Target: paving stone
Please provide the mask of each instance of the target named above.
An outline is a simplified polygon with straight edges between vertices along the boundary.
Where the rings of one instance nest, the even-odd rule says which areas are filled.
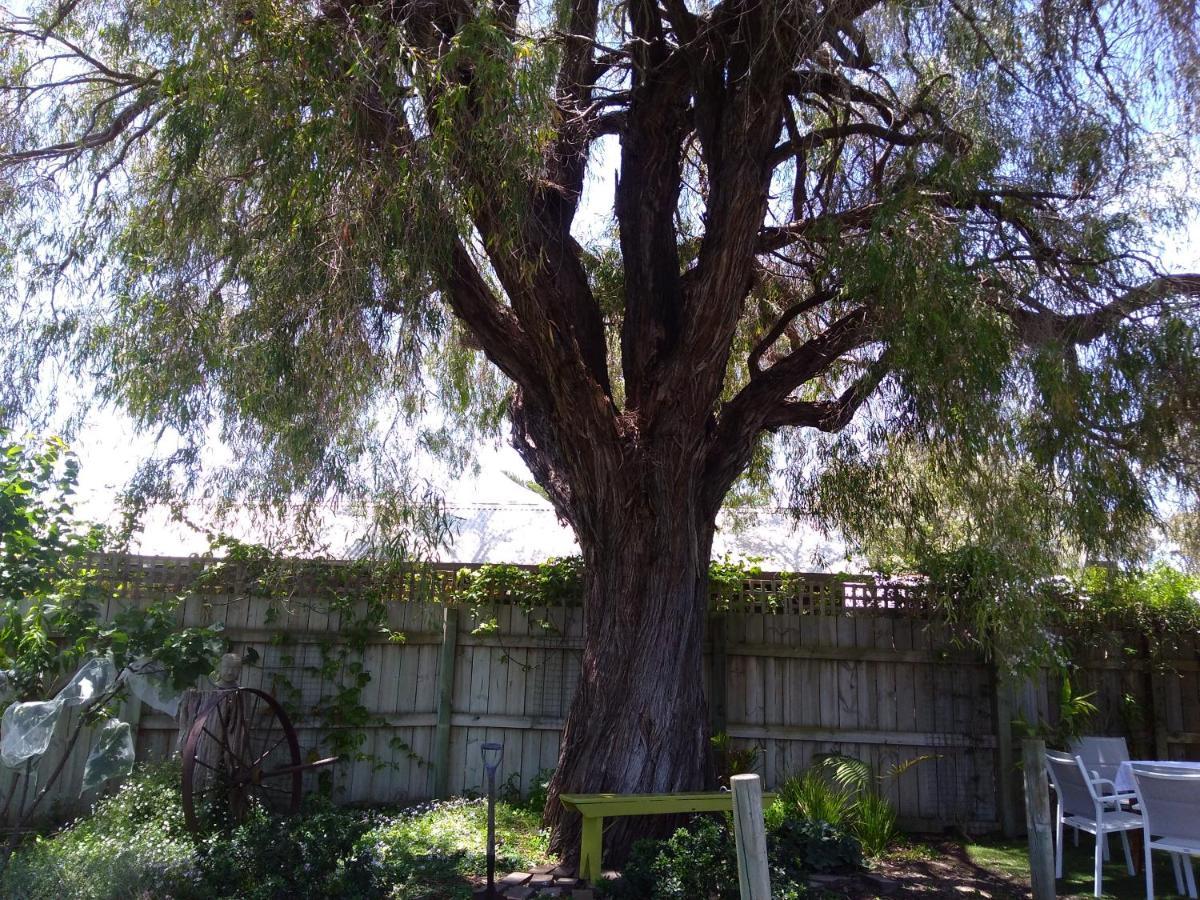
[[[595,900],[595,896],[594,891],[589,888],[573,889],[571,895],[571,900]]]
[[[577,873],[574,867],[563,865],[557,865],[552,872],[556,877],[568,878],[572,878],[576,877]]]
[[[533,874],[529,882],[530,885],[535,886],[543,886],[552,884],[554,881],[554,877],[547,872],[545,873],[537,873]]]
[[[554,871],[559,865],[555,863],[550,863],[548,864],[542,864],[531,868],[530,871],[534,874],[546,874]]]
[[[554,884],[560,886],[573,887],[577,886],[577,879],[573,877],[566,877],[556,876],[554,879]]]
[[[514,872],[505,876],[497,882],[497,886],[504,887],[521,885],[529,881],[531,877],[531,873],[521,872]]]
[[[503,897],[507,900],[527,900],[533,896],[535,892],[534,888],[527,886],[518,886],[520,887],[509,888],[504,892]]]

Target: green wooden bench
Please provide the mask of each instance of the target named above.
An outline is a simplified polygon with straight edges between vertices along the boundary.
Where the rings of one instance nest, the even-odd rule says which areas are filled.
[[[701,812],[733,812],[732,792],[698,792],[690,793],[624,795],[620,794],[563,794],[558,798],[569,809],[579,812],[582,818],[579,870],[579,876],[593,883],[599,879],[601,869],[603,824],[605,817],[692,813]],[[763,794],[764,807],[774,799],[775,794]]]

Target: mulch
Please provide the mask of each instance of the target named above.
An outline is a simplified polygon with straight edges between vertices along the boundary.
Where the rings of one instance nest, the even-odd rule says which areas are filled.
[[[962,844],[947,841],[930,843],[936,855],[931,859],[892,861],[874,861],[871,872],[845,876],[819,876],[810,881],[810,888],[825,892],[826,896],[854,900],[867,900],[884,897],[899,900],[961,900],[965,898],[984,898],[988,900],[1026,900],[1032,896],[1027,885],[982,868],[971,862]]]
[[[814,897],[830,900],[958,900],[981,898],[985,900],[1028,900],[1031,896],[1028,886],[978,866],[971,861],[962,845],[951,841],[930,842],[934,858],[902,861],[877,860],[872,863],[871,871],[844,875],[817,875],[808,883]],[[573,870],[548,865],[536,867],[527,873],[510,873],[498,879],[497,896],[510,900],[536,900],[553,897],[575,900],[589,900],[593,895],[584,882],[576,881]],[[477,888],[476,898],[484,893]]]

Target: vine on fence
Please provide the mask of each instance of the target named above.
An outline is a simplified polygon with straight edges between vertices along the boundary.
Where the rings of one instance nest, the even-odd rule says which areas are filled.
[[[124,600],[121,584],[106,584],[90,561],[108,537],[102,528],[75,519],[73,504],[79,464],[62,440],[19,438],[0,430],[0,706],[4,707],[4,730],[0,742],[0,759],[11,774],[7,791],[0,799],[0,818],[17,802],[17,832],[26,825],[61,776],[67,760],[86,727],[100,725],[100,735],[84,767],[85,790],[129,769],[134,751],[128,725],[115,718],[118,704],[131,690],[156,702],[211,670],[225,643],[218,627],[180,628],[177,616],[183,597],[164,597],[143,606]],[[78,710],[66,739],[66,750],[48,772],[40,772],[63,710]]]
[[[268,643],[279,650],[279,666],[320,680],[320,696],[304,701],[302,689],[287,672],[276,667],[267,673],[273,691],[292,715],[314,723],[327,750],[346,759],[368,761],[379,767],[396,767],[394,759],[383,760],[365,749],[367,729],[383,723],[363,702],[363,692],[373,679],[364,662],[368,646],[382,639],[402,643],[406,636],[388,627],[388,603],[429,601],[453,603],[476,619],[475,634],[498,634],[497,606],[512,606],[530,615],[530,626],[545,635],[561,633],[548,611],[553,608],[579,607],[583,600],[583,563],[578,556],[550,559],[534,567],[491,563],[446,574],[414,562],[392,563],[369,560],[333,563],[284,557],[262,546],[223,537],[213,543],[212,552],[222,554],[205,567],[194,586],[196,591],[218,596],[233,590],[233,602],[257,601],[265,604],[264,623],[270,629],[302,607],[317,615],[338,617],[337,632],[315,644],[319,659],[298,659],[299,648],[292,634],[282,628],[274,632]],[[714,595],[726,606],[740,595],[746,580],[761,574],[756,561],[742,563],[726,557],[711,564]],[[406,743],[393,736],[389,747],[422,764],[427,763]],[[530,670],[536,667],[518,660],[500,641],[501,661]]]
[[[506,605],[526,612],[532,628],[548,636],[561,630],[548,614],[551,609],[582,605],[584,568],[579,557],[551,559],[535,567],[493,564],[453,572],[410,562],[390,564],[369,560],[333,564],[284,558],[261,547],[223,539],[213,549],[224,555],[207,566],[193,589],[214,594],[234,592],[238,600],[265,603],[264,625],[278,628],[286,614],[305,606],[315,614],[337,617],[338,630],[310,648],[303,658],[294,636],[279,627],[269,642],[279,650],[278,663],[292,671],[271,670],[271,686],[292,713],[315,726],[328,750],[350,759],[367,760],[379,766],[396,766],[392,753],[385,761],[366,749],[367,729],[382,723],[364,703],[363,694],[373,677],[364,660],[368,646],[384,641],[404,642],[405,635],[389,628],[388,605],[400,600],[453,603],[473,617],[475,633],[496,635],[504,663],[535,669],[508,651],[501,640],[497,609]],[[1021,660],[1005,659],[1014,666],[1056,664],[1067,674],[1078,648],[1125,637],[1126,643],[1148,642],[1155,648],[1171,634],[1200,629],[1200,608],[1196,601],[1200,580],[1162,567],[1138,574],[1091,570],[1071,579],[1048,579],[1037,585],[1038,599],[1022,601],[1021,609],[1039,608],[1037,621],[1015,624],[1013,632],[1030,638]],[[971,573],[960,557],[941,572],[948,586],[935,593],[930,576],[883,580],[930,597],[930,605],[954,625],[960,642],[995,652],[995,630],[1003,624],[994,610],[981,615],[973,607],[991,602],[1003,609],[998,593],[1015,588],[985,574],[969,591]],[[725,613],[744,601],[769,610],[804,590],[798,576],[783,575],[777,588],[764,594],[751,589],[762,574],[758,560],[734,560],[727,556],[710,564],[712,608]],[[296,671],[321,683],[320,696],[302,703],[302,686],[294,681]],[[407,744],[395,737],[390,747],[424,763]],[[1078,719],[1086,714],[1086,704],[1080,704]],[[1034,653],[1034,637],[1044,640]],[[851,576],[832,576],[833,583]]]

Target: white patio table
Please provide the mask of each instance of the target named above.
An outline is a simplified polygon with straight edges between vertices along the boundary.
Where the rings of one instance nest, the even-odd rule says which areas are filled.
[[[1200,761],[1170,761],[1135,760],[1120,762],[1114,781],[1117,793],[1132,793],[1135,789],[1132,769],[1132,765],[1145,765],[1166,768],[1177,768],[1181,770],[1200,772]]]

